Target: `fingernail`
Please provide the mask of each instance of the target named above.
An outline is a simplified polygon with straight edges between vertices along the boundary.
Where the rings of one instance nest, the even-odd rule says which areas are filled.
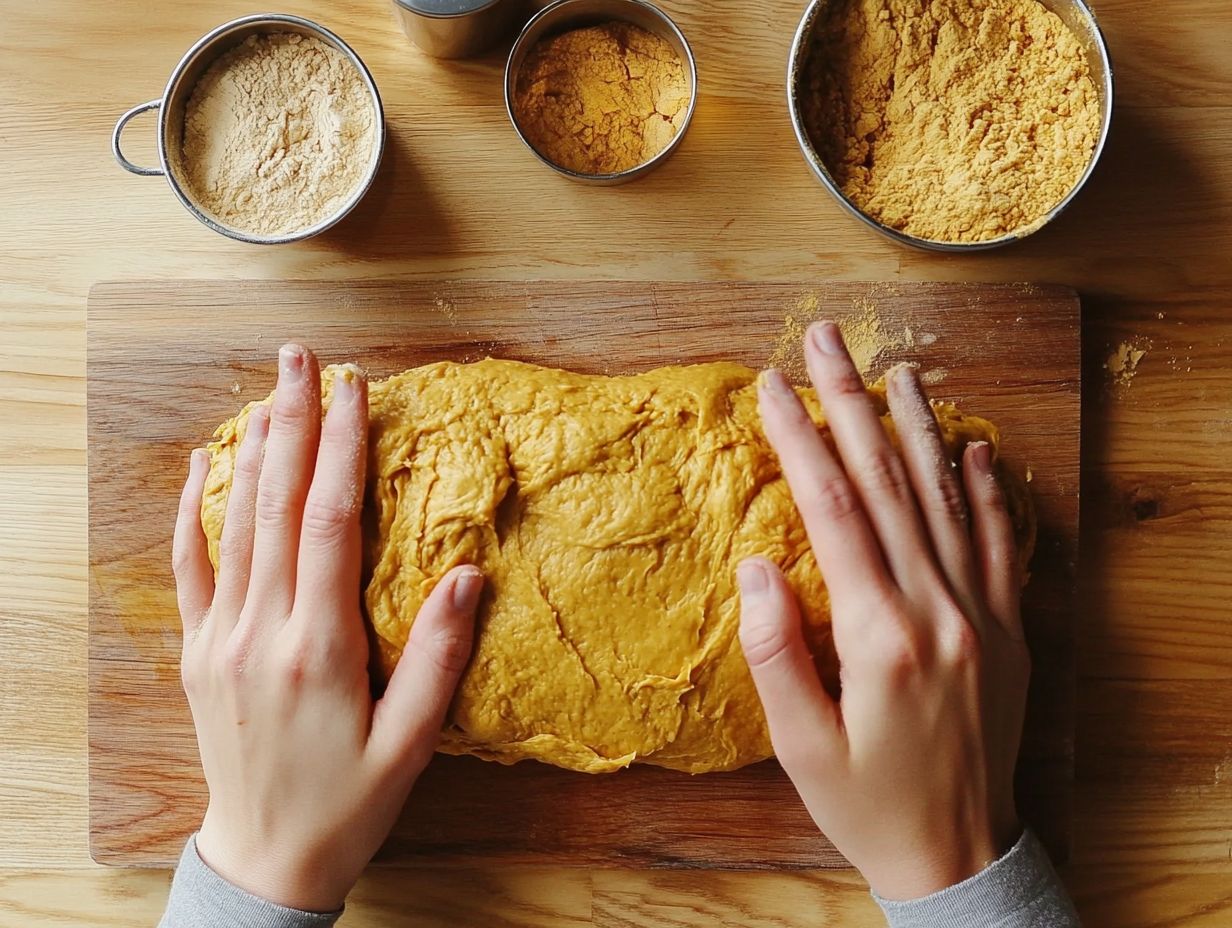
[[[202,468],[208,466],[209,462],[209,456],[207,450],[200,448],[192,450],[190,457],[190,475],[197,475]]]
[[[824,354],[837,356],[843,354],[845,350],[840,330],[833,322],[821,322],[810,326],[809,335],[814,346]]]
[[[282,346],[279,352],[279,381],[287,383],[293,383],[303,378],[305,366],[304,349],[297,345],[290,344]]]
[[[761,386],[770,393],[779,396],[788,396],[792,394],[792,388],[781,371],[771,368],[763,372],[760,381]]]
[[[989,443],[980,441],[970,445],[971,450],[969,455],[969,459],[974,468],[981,473],[986,473],[990,472],[991,466],[991,449]]]
[[[455,580],[451,596],[452,605],[457,611],[470,613],[475,610],[483,587],[483,575],[477,568],[469,568],[459,574]]]
[[[354,364],[340,365],[335,371],[334,380],[334,396],[336,400],[351,403],[358,397],[361,383],[364,379],[364,373]]]
[[[268,434],[269,416],[269,408],[262,404],[253,408],[248,417],[244,439],[245,444],[251,441],[263,441]]]
[[[737,577],[742,596],[754,596],[759,595],[767,591],[769,587],[769,578],[765,566],[756,560],[748,560],[739,564],[737,568]]]
[[[914,392],[921,392],[921,386],[918,373],[918,366],[912,363],[906,362],[895,365],[887,374],[890,382],[901,388],[910,390]]]

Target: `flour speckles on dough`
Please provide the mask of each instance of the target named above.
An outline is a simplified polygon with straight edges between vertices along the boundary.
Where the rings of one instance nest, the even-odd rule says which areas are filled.
[[[731,363],[668,368],[629,377],[588,376],[501,360],[471,364],[437,363],[370,384],[369,480],[366,490],[364,600],[381,673],[388,676],[397,662],[419,608],[445,573],[459,564],[475,563],[487,577],[474,654],[450,711],[439,749],[507,763],[530,759],[597,774],[640,762],[696,773],[737,768],[772,754],[761,708],[737,639],[739,605],[734,568],[745,556],[762,555],[780,565],[801,597],[807,637],[828,687],[839,686],[824,585],[779,466],[760,429],[753,370]],[[250,407],[217,430],[201,519],[216,563],[234,456]],[[951,460],[972,440],[998,441],[994,426],[945,404],[934,405]],[[1006,481],[1024,556],[1031,548],[1032,522],[1024,483],[1012,477]],[[820,428],[825,426],[811,390],[800,392]],[[884,390],[875,386],[870,397],[888,424]]]

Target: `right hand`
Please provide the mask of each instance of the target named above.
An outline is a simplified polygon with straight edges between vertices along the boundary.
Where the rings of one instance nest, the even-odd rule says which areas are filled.
[[[841,698],[835,700],[822,686],[803,635],[798,601],[774,563],[750,558],[739,566],[742,604],[740,639],[764,708],[775,752],[819,827],[884,899],[920,899],[974,875],[1009,849],[1020,832],[1011,785],[1024,716],[1030,662],[1019,617],[1020,576],[1013,527],[984,442],[966,448],[960,479],[944,452],[938,427],[913,368],[899,367],[888,378],[888,402],[903,446],[901,455],[892,447],[835,325],[823,322],[810,328],[805,347],[808,369],[839,451],[833,454],[781,373],[768,371],[758,395],[766,436],[775,448],[829,590],[834,640],[841,666]]]

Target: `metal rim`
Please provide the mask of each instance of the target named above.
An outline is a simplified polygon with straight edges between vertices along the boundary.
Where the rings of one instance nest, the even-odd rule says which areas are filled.
[[[615,184],[642,176],[661,164],[677,149],[692,121],[697,104],[698,80],[696,60],[690,43],[673,19],[661,9],[646,0],[619,0],[623,4],[644,9],[656,18],[676,37],[684,51],[690,73],[690,100],[683,122],[673,138],[660,152],[650,159],[624,171],[601,174],[579,172],[557,164],[540,152],[527,138],[514,112],[513,91],[517,75],[514,70],[514,63],[536,25],[546,17],[558,10],[575,4],[579,0],[555,0],[531,18],[522,29],[514,43],[506,62],[504,95],[507,114],[519,140],[539,161],[561,175],[580,182]]]
[[[1090,27],[1094,45],[1104,70],[1103,89],[1104,111],[1102,115],[1100,133],[1085,169],[1066,196],[1042,217],[1022,228],[995,239],[969,243],[943,242],[916,237],[885,225],[865,213],[842,192],[813,147],[799,109],[796,90],[797,74],[804,43],[810,39],[814,19],[819,11],[829,0],[810,0],[798,24],[789,53],[787,76],[788,108],[794,131],[802,153],[811,170],[844,210],[870,228],[901,244],[918,249],[952,253],[967,253],[990,250],[1021,241],[1048,225],[1066,210],[1085,186],[1101,159],[1111,127],[1115,96],[1112,64],[1105,37],[1094,13],[1086,0],[1073,0]]]
[[[414,14],[428,18],[446,20],[469,17],[497,5],[503,0],[491,0],[466,11],[453,13],[444,13],[426,10],[412,5],[411,0],[392,0],[396,5]]]
[[[172,72],[164,91],[159,117],[158,149],[160,165],[176,197],[186,209],[207,227],[229,238],[250,244],[286,244],[308,239],[325,231],[339,222],[357,205],[373,184],[383,156],[386,138],[383,104],[372,74],[357,53],[335,33],[308,19],[288,14],[253,14],[229,21],[212,30],[196,42],[185,54]],[[188,197],[172,170],[165,142],[165,122],[169,108],[165,104],[182,74],[209,43],[233,30],[258,23],[275,25],[281,23],[306,29],[336,47],[358,70],[369,92],[374,109],[374,141],[371,161],[364,180],[341,207],[328,217],[308,228],[291,234],[274,236],[256,236],[224,225],[208,214]]]

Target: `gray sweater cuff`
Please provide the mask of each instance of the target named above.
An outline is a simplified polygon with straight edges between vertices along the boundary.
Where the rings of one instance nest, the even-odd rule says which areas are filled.
[[[891,928],[949,928],[956,925],[965,928],[1080,928],[1078,916],[1043,847],[1035,835],[1027,830],[1010,851],[979,873],[960,883],[918,900],[893,901],[872,895],[883,911]]]
[[[173,880],[168,905],[158,928],[331,928],[342,914],[341,910],[331,913],[311,913],[284,907],[250,894],[227,881],[212,870],[197,853],[195,835],[186,844]]]

